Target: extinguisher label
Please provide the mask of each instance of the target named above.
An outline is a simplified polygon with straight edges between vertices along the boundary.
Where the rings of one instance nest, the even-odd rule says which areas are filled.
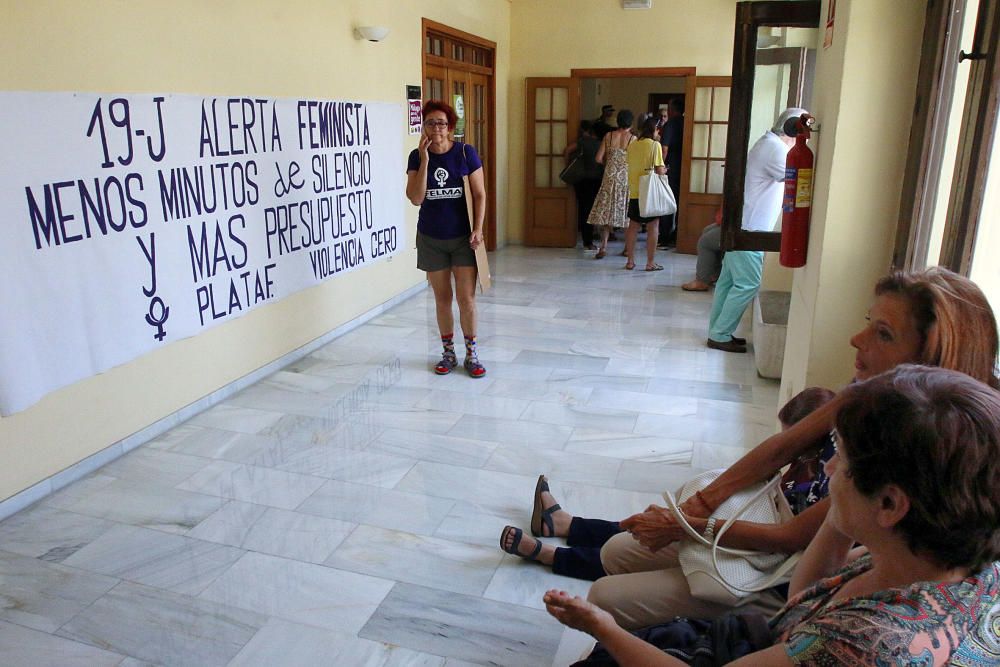
[[[797,186],[795,196],[795,208],[807,208],[811,206],[812,194],[813,169],[799,168],[797,171]]]
[[[796,185],[797,169],[793,167],[786,166],[785,173],[785,183],[782,206],[783,211],[789,213],[794,210],[796,198],[797,189]]]

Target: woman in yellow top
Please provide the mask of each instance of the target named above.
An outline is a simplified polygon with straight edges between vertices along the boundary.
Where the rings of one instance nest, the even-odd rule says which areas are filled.
[[[628,216],[630,221],[626,232],[626,247],[627,261],[625,269],[631,270],[635,267],[634,254],[636,239],[641,223],[645,223],[647,231],[646,247],[647,253],[646,271],[656,271],[664,269],[661,265],[655,263],[654,259],[658,236],[659,217],[641,217],[639,210],[639,183],[641,176],[654,169],[657,174],[666,174],[666,168],[663,161],[662,148],[658,141],[656,122],[656,117],[648,117],[641,123],[639,140],[633,142],[628,146],[627,153],[629,192]]]

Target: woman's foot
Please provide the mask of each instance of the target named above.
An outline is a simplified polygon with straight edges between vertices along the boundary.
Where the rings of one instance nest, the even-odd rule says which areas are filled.
[[[632,270],[635,268],[635,264],[632,260],[628,261],[624,267],[625,270]]]
[[[551,566],[554,559],[555,547],[525,534],[522,529],[507,525],[503,530],[500,537],[500,547],[506,553]]]
[[[453,353],[444,352],[441,359],[434,368],[434,372],[439,375],[445,375],[450,373],[457,365],[457,360],[456,355]]]
[[[647,264],[645,269],[647,272],[654,271],[659,271],[663,270],[663,266],[655,263]]]
[[[602,248],[602,249],[598,250],[598,251],[595,256],[595,259],[599,260],[604,258],[606,255],[606,250]]]
[[[550,492],[547,479],[544,475],[540,475],[536,483],[533,501],[533,509],[530,526],[532,535],[538,537],[566,537],[569,533],[569,528],[573,517],[560,506]]]
[[[685,291],[700,292],[708,291],[710,288],[709,284],[697,279],[695,279],[686,283],[682,284],[681,288]]]

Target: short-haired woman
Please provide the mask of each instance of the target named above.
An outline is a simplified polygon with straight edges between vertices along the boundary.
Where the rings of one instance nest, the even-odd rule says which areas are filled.
[[[466,351],[463,366],[471,378],[482,378],[487,372],[478,359],[476,334],[477,318],[475,296],[477,274],[475,250],[482,242],[486,200],[482,163],[474,147],[454,141],[452,135],[458,119],[455,110],[447,103],[431,100],[423,106],[423,130],[418,147],[411,152],[408,160],[406,195],[412,204],[420,207],[417,230],[417,267],[426,272],[434,294],[437,320],[443,348],[442,358],[433,369],[440,376],[450,373],[457,365],[454,338],[453,298],[457,300]],[[474,204],[474,220],[470,223],[465,198],[463,176],[468,176]]]
[[[727,664],[760,667],[795,665],[997,665],[997,625],[1000,615],[996,602],[1000,593],[1000,394],[991,387],[958,372],[929,367],[906,365],[843,390],[835,423],[839,452],[827,465],[832,503],[826,519],[795,570],[787,605],[769,622],[774,642]],[[566,625],[590,633],[602,642],[591,663],[608,664],[606,655],[621,665],[667,666],[688,664],[664,652],[678,647],[662,633],[640,633],[645,637],[659,637],[656,646],[622,629],[609,613],[584,600],[553,589],[543,596],[549,612]],[[714,636],[708,645],[718,647],[727,637]],[[864,546],[862,556],[851,548],[856,542]]]

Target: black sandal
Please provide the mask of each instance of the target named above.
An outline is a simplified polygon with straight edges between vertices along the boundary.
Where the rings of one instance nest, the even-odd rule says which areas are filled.
[[[555,537],[555,532],[554,523],[551,515],[555,512],[561,510],[561,506],[557,503],[547,508],[543,508],[543,503],[541,495],[544,492],[550,492],[548,484],[545,475],[540,475],[536,483],[533,502],[533,510],[530,525],[531,534],[535,537]],[[543,526],[548,528],[549,535],[545,535]]]
[[[538,561],[538,556],[541,551],[543,544],[540,540],[536,540],[536,546],[530,554],[525,555],[518,552],[520,542],[524,535],[523,530],[509,525],[503,529],[500,538],[500,546],[503,551],[509,554],[533,561]],[[511,533],[513,531],[514,538],[509,548],[505,546],[506,539]]]

